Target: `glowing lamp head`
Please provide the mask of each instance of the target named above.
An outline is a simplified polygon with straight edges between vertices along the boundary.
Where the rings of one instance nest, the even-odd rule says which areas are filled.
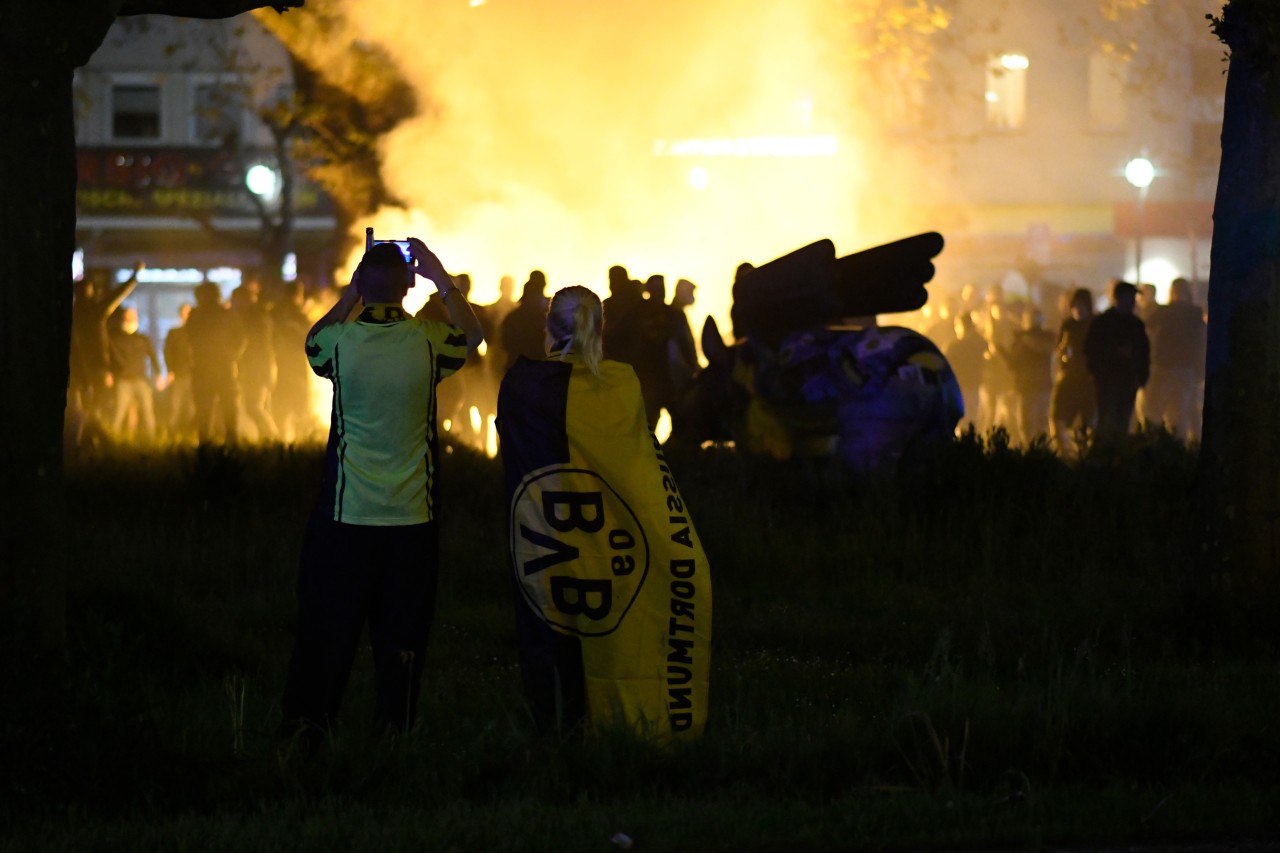
[[[1143,189],[1149,187],[1155,176],[1155,170],[1151,161],[1144,157],[1138,157],[1129,161],[1124,168],[1124,174],[1127,181],[1136,188]]]
[[[276,171],[267,165],[259,163],[254,165],[247,170],[245,177],[245,182],[248,189],[256,195],[263,198],[270,198],[274,196],[278,188],[278,177]]]

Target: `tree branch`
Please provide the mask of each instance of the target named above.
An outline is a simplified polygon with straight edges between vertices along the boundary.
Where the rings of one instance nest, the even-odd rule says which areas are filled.
[[[217,19],[228,18],[257,9],[271,7],[281,14],[292,8],[304,6],[305,0],[276,0],[272,3],[268,0],[124,0],[118,12],[120,16],[151,14],[203,19]]]

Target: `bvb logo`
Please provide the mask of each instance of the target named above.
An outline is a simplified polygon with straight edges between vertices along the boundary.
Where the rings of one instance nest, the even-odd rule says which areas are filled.
[[[527,475],[514,496],[510,537],[516,581],[524,596],[544,621],[558,630],[583,636],[602,636],[616,630],[637,596],[648,573],[649,545],[638,518],[624,500],[600,475],[592,471],[553,466]]]

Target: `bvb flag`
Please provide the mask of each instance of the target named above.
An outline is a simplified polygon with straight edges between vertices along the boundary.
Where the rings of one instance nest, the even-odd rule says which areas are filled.
[[[540,726],[571,724],[583,719],[593,728],[621,724],[662,741],[695,737],[704,727],[707,715],[711,624],[711,588],[708,564],[685,504],[657,441],[648,430],[638,381],[630,365],[604,360],[599,378],[571,355],[560,361],[519,360],[506,374],[499,394],[498,421],[509,510],[509,540],[522,671],[527,695]]]

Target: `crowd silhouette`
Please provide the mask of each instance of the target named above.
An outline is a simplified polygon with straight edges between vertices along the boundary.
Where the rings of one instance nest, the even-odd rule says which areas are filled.
[[[1052,288],[1052,306],[1029,299],[1006,299],[1000,285],[989,286],[979,301],[977,288],[969,284],[953,296],[944,296],[904,322],[930,337],[943,350],[960,383],[967,410],[961,429],[971,426],[981,435],[1002,426],[1014,443],[1025,445],[1046,438],[1062,453],[1076,453],[1087,436],[1116,436],[1144,426],[1162,427],[1185,442],[1198,439],[1203,388],[1207,316],[1194,301],[1192,282],[1180,277],[1171,283],[1167,305],[1157,302],[1155,287],[1114,280],[1100,293],[1082,287]]]
[[[140,330],[139,311],[126,301],[137,288],[138,263],[130,279],[111,287],[104,270],[88,271],[75,290],[66,430],[68,442],[72,447],[94,447],[117,443],[144,444],[238,443],[247,439],[263,442],[308,440],[318,437],[318,421],[311,409],[311,375],[301,343],[313,320],[314,305],[307,302],[302,284],[287,282],[268,302],[258,281],[248,278],[225,298],[218,284],[206,280],[192,288],[192,300],[177,308],[177,322],[159,342]]]
[[[624,266],[613,266],[608,272],[610,296],[603,300],[605,357],[632,365],[639,378],[650,430],[657,425],[662,409],[670,409],[698,370],[698,355],[686,311],[694,302],[695,284],[682,278],[669,304],[663,275],[651,275],[645,283],[631,278]],[[510,302],[514,279],[503,277],[499,301],[474,308],[485,334],[486,348],[470,357],[450,389],[441,385],[440,418],[449,422],[445,431],[477,446],[487,446],[493,427],[487,416],[496,410],[496,391],[505,373],[522,357],[539,360],[546,356],[545,325],[549,300],[547,276],[540,270],[529,272],[517,302]],[[421,310],[432,316],[440,310],[433,298]],[[465,293],[471,283],[464,274],[454,277]]]
[[[1187,279],[1172,282],[1166,305],[1158,302],[1155,287],[1114,280],[1106,289],[1043,286],[1034,298],[1006,296],[1001,285],[966,285],[953,292],[934,284],[934,298],[919,311],[883,317],[884,323],[907,326],[929,337],[947,357],[960,385],[966,409],[960,430],[972,427],[984,435],[1001,426],[1016,445],[1047,439],[1061,453],[1077,452],[1085,435],[1120,435],[1143,424],[1160,425],[1185,442],[1198,439],[1207,317]],[[334,293],[289,282],[267,294],[257,280],[247,279],[226,296],[214,282],[199,283],[162,342],[139,331],[138,311],[128,303],[142,263],[128,280],[112,286],[103,271],[90,271],[77,286],[74,306],[67,430],[72,445],[112,442],[225,443],[317,440],[322,437],[321,414],[313,410],[313,381],[300,342]],[[682,277],[670,294],[663,274],[634,279],[623,265],[607,270],[608,297],[603,300],[605,357],[631,364],[640,380],[648,426],[655,429],[663,411],[676,411],[701,367],[688,312],[695,301],[695,284]],[[445,439],[492,449],[497,391],[503,377],[519,357],[542,359],[549,286],[546,273],[534,268],[516,293],[515,277],[502,276],[496,301],[474,306],[486,340],[453,381],[440,387],[439,418]],[[419,313],[445,320],[439,298],[432,296]],[[453,278],[463,295],[471,291],[470,276],[461,273]]]

